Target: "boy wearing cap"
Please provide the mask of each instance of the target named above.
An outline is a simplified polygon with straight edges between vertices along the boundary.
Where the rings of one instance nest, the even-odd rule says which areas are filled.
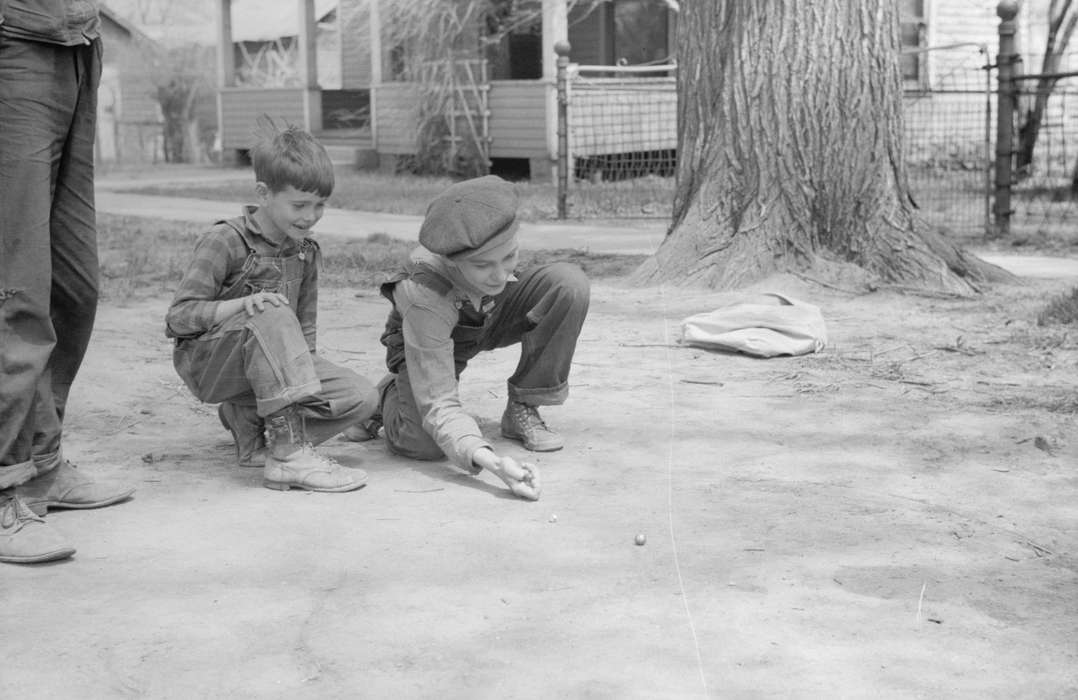
[[[388,376],[380,383],[381,419],[389,450],[403,456],[427,460],[448,457],[454,465],[474,475],[485,469],[500,477],[515,495],[532,500],[539,498],[539,476],[535,467],[498,454],[481,433],[475,420],[462,409],[457,382],[468,361],[482,351],[521,343],[521,356],[515,372],[507,381],[508,402],[501,420],[501,435],[521,442],[528,451],[560,450],[564,441],[540,418],[538,406],[562,404],[568,395],[568,373],[590,300],[589,282],[579,267],[563,262],[530,268],[518,278],[513,273],[518,264],[517,197],[512,185],[496,176],[487,176],[453,184],[431,202],[419,234],[421,246],[413,253],[405,271],[381,286],[381,292],[393,305],[381,339],[387,350]],[[378,426],[368,425],[345,434],[352,439],[372,438]]]
[[[245,206],[243,216],[218,223],[202,237],[166,316],[166,334],[175,339],[174,367],[197,398],[204,402],[219,403],[219,419],[234,438],[239,466],[263,468],[263,483],[267,488],[341,492],[362,488],[367,478],[362,470],[346,468],[312,449],[347,426],[369,418],[377,407],[377,396],[372,385],[348,369],[334,365],[316,354],[317,285],[321,250],[307,234],[321,216],[334,184],[333,166],[326,151],[310,134],[293,126],[281,130],[264,122],[252,153],[258,206]]]

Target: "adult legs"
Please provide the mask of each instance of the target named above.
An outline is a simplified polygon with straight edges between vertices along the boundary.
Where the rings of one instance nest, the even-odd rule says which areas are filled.
[[[65,547],[33,554],[22,547],[42,533],[42,522],[24,517],[29,510],[16,502],[21,498],[29,498],[42,514],[47,507],[94,507],[125,499],[134,489],[100,487],[78,473],[60,455],[63,416],[70,387],[81,364],[92,329],[97,300],[97,259],[93,188],[93,144],[101,50],[100,42],[78,47],[62,47],[5,37],[0,43],[0,207],[0,490],[25,483],[21,492],[0,493],[0,561],[39,561],[71,555],[73,548]]]

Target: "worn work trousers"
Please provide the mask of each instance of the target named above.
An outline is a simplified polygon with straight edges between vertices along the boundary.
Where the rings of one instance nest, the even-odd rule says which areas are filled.
[[[514,374],[507,381],[508,399],[535,406],[562,404],[568,396],[568,377],[577,342],[590,302],[590,286],[587,278],[577,266],[566,263],[556,263],[530,269],[498,295],[496,305],[473,342],[456,342],[454,350],[457,366],[461,368],[480,352],[520,343],[521,355]],[[440,459],[444,454],[435,441],[425,430],[415,401],[407,365],[402,365],[397,373],[386,377],[380,384],[382,418],[387,442],[392,452],[417,459]]]
[[[101,43],[67,47],[6,37],[0,37],[0,489],[16,485],[59,465],[62,425],[69,390],[83,359],[92,330],[98,298],[98,264],[94,206],[93,157],[96,116],[96,93],[101,71]]]
[[[290,307],[278,307],[267,304],[264,310],[249,317],[242,312],[226,320],[209,334],[209,339],[186,339],[176,353],[176,368],[198,399],[209,403],[230,402],[254,407],[263,418],[294,404],[304,422],[305,440],[316,445],[343,431],[346,427],[370,417],[377,408],[377,395],[371,383],[350,370],[332,363],[309,351],[299,322]]]

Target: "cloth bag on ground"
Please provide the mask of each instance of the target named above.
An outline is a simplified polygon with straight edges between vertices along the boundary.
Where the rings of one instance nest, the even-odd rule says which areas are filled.
[[[751,299],[739,301],[713,311],[694,315],[683,320],[681,326],[682,344],[711,349],[739,352],[760,357],[771,357],[781,355],[800,355],[821,351],[827,344],[827,333],[823,317],[818,307],[779,293],[765,293]]]

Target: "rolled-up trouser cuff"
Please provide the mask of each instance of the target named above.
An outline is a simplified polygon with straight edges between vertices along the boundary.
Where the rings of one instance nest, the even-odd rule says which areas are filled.
[[[42,455],[34,455],[33,460],[36,471],[36,476],[40,476],[49,472],[58,467],[62,461],[62,454],[60,450]]]
[[[266,417],[299,402],[303,399],[316,395],[322,390],[321,381],[317,379],[297,387],[289,387],[285,389],[277,396],[269,398],[256,398],[256,409],[259,416]]]
[[[5,489],[20,485],[34,478],[38,474],[33,460],[17,464],[0,466],[0,489]]]
[[[507,382],[507,392],[509,400],[534,406],[555,405],[562,405],[568,397],[568,384],[567,382],[551,388],[525,388],[517,387]]]

